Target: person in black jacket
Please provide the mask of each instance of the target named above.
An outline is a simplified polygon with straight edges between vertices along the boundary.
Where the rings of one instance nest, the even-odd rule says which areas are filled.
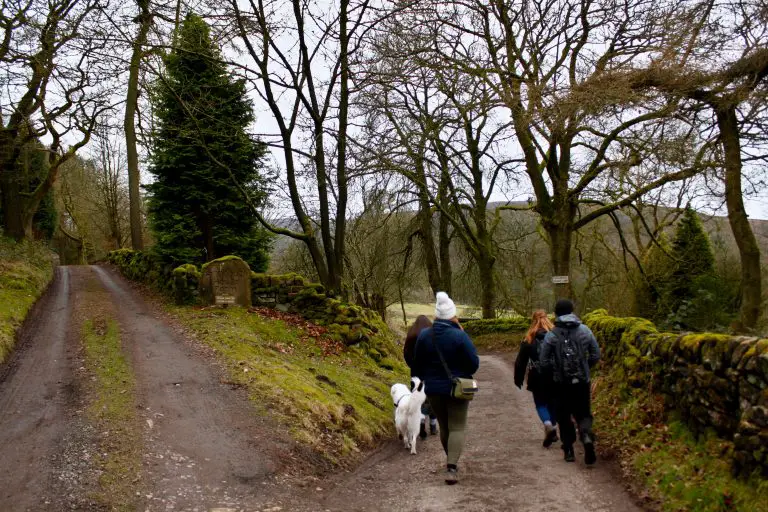
[[[572,463],[575,459],[573,445],[576,439],[576,432],[571,416],[578,425],[580,437],[585,449],[585,463],[589,465],[596,463],[596,455],[592,427],[590,370],[600,361],[600,350],[594,334],[573,312],[573,303],[567,299],[560,299],[555,306],[555,327],[546,335],[540,351],[540,359],[542,367],[552,370],[557,408],[557,415],[565,460]]]
[[[404,345],[404,359],[409,368],[412,368],[413,362],[413,356],[417,339],[419,334],[422,330],[432,326],[432,322],[426,315],[419,315],[414,322],[409,328],[406,334]],[[421,410],[422,414],[429,417],[430,423],[430,434],[434,435],[437,434],[437,420],[436,416],[432,411],[428,401],[425,402]],[[427,436],[426,427],[424,418],[422,420],[420,430],[420,437],[424,440]]]
[[[540,367],[539,358],[540,349],[546,335],[554,326],[544,310],[536,310],[532,317],[532,322],[525,338],[521,344],[515,363],[514,381],[517,387],[521,388],[527,372],[527,389],[532,392],[536,410],[544,426],[545,432],[543,446],[548,447],[557,441],[557,429],[556,412],[553,399],[553,384],[551,372],[546,372]]]

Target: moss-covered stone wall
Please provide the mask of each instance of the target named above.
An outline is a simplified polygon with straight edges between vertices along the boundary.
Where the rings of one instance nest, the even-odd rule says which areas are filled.
[[[322,285],[310,282],[298,274],[274,275],[251,273],[252,304],[256,307],[261,306],[299,314],[311,322],[327,327],[331,336],[348,345],[362,344],[367,345],[374,335],[386,329],[386,325],[375,312],[342,301],[336,298],[327,296]],[[175,268],[164,266],[149,253],[125,249],[109,252],[106,260],[114,265],[129,279],[145,283],[172,297],[177,304],[195,304],[200,302],[199,284],[202,272],[194,264],[186,264]]]
[[[496,333],[519,333],[526,332],[530,324],[530,319],[520,316],[518,317],[491,319],[475,319],[462,322],[465,331],[471,336],[477,336]]]
[[[274,275],[252,273],[252,301],[255,306],[268,307],[299,314],[310,321],[329,328],[332,335],[348,345],[369,341],[372,336],[386,328],[385,324],[375,312],[358,306],[346,303],[336,298],[327,296],[323,285],[308,282],[304,277],[296,274]]]
[[[659,332],[650,321],[640,318],[619,318],[609,316],[605,310],[596,310],[585,316],[584,321],[595,333],[602,350],[604,363],[617,367],[623,372],[628,388],[650,387],[664,396],[666,409],[677,411],[696,435],[713,429],[720,437],[734,441],[734,449],[731,455],[734,473],[749,474],[756,470],[768,477],[768,339],[707,333],[686,335]]]

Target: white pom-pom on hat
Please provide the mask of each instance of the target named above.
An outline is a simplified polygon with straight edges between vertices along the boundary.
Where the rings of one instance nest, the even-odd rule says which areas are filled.
[[[456,307],[454,303],[447,293],[443,292],[438,292],[436,296],[435,315],[437,319],[441,319],[448,320],[454,318],[456,315]]]

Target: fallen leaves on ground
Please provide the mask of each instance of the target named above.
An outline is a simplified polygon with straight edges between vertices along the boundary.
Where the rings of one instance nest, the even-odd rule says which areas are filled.
[[[282,321],[288,325],[296,327],[301,330],[299,337],[302,342],[307,342],[311,340],[322,350],[323,356],[335,356],[341,354],[345,347],[343,343],[330,337],[328,329],[308,321],[300,315],[293,313],[289,313],[265,307],[255,307],[248,309],[249,313],[254,313],[266,318]],[[292,348],[281,344],[277,344],[274,349],[282,353],[292,353]]]

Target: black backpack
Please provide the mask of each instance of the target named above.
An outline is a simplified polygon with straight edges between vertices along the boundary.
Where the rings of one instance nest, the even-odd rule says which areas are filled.
[[[586,359],[582,345],[578,340],[571,340],[571,330],[566,328],[558,328],[553,329],[557,339],[555,351],[556,370],[560,377],[561,382],[574,384],[587,381],[587,376],[585,370]]]

